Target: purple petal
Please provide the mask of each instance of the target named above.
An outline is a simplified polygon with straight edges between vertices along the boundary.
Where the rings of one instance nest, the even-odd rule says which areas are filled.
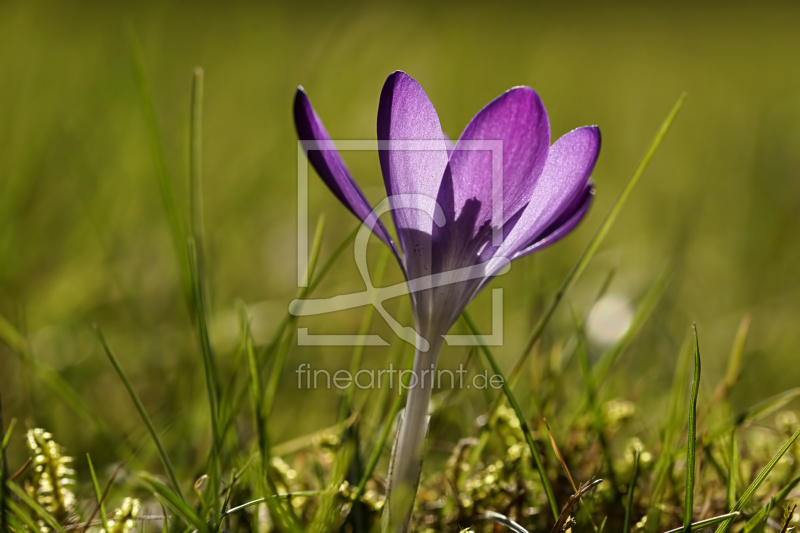
[[[550,225],[540,234],[535,237],[529,244],[518,251],[509,259],[513,260],[541,249],[548,247],[567,235],[580,223],[587,213],[593,201],[595,192],[593,183],[589,181],[575,198],[573,198],[568,208]],[[472,294],[472,298],[490,282],[493,276],[497,274],[497,270],[487,272],[486,277],[481,282],[477,290]]]
[[[296,129],[311,164],[324,182],[342,204],[346,207],[362,221],[372,225],[373,232],[397,254],[393,241],[380,221],[374,217],[372,208],[355,182],[327,132],[321,120],[314,110],[304,90],[300,87],[297,91],[294,102],[294,116]]]
[[[514,259],[542,249],[553,244],[568,234],[582,221],[589,209],[593,201],[595,193],[593,183],[589,182],[585,186],[583,191],[575,198],[569,208],[552,224],[540,235],[536,237],[533,243],[515,254]]]
[[[393,207],[392,214],[410,278],[430,274],[431,242],[434,208],[442,177],[448,161],[447,146],[436,111],[423,89],[414,79],[399,70],[388,77],[381,93],[377,125],[378,140],[387,141],[380,145],[379,156],[386,189]]]
[[[550,134],[547,114],[539,96],[529,87],[518,87],[508,91],[488,104],[473,118],[461,136],[450,158],[450,169],[452,180],[452,192],[444,190],[439,193],[445,195],[451,194],[456,218],[460,218],[466,209],[474,219],[473,237],[487,223],[499,228],[515,213],[525,206],[531,195],[537,177],[544,167],[549,147]],[[492,201],[502,199],[502,212]],[[501,215],[500,220],[493,216],[493,211]]]
[[[585,188],[599,153],[601,139],[598,127],[582,127],[567,133],[556,141],[550,149],[545,166],[528,204],[496,253],[501,256],[516,257],[517,253],[537,242],[547,229],[557,221],[562,219],[562,215],[569,213],[575,199],[584,197]]]

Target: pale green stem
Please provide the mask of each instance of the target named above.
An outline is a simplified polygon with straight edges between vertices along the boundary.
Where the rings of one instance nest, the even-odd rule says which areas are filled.
[[[429,418],[428,410],[435,381],[436,367],[443,340],[441,335],[431,339],[430,349],[426,352],[416,351],[411,379],[408,385],[408,395],[405,409],[400,416],[389,469],[387,498],[383,516],[383,533],[405,533],[408,528],[421,473],[423,445],[427,434]]]

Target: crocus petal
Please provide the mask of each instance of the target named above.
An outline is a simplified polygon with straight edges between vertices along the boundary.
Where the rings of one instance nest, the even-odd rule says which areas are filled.
[[[544,169],[536,182],[536,186],[528,204],[498,250],[494,255],[512,258],[519,252],[537,242],[545,230],[560,218],[563,213],[568,212],[574,200],[579,197],[584,190],[599,153],[601,139],[599,128],[591,126],[579,128],[568,133],[557,140],[550,149]]]
[[[512,257],[514,259],[542,249],[553,244],[568,234],[580,223],[587,213],[593,201],[595,193],[593,183],[589,182],[585,186],[583,191],[575,198],[569,208],[552,224],[542,232],[542,234],[536,237],[533,243],[519,251]]]
[[[539,96],[529,87],[518,87],[508,91],[488,104],[470,122],[459,139],[450,159],[451,184],[445,179],[440,195],[445,199],[451,194],[456,219],[461,218],[465,211],[474,219],[473,238],[484,224],[499,228],[515,213],[525,206],[533,190],[535,179],[544,167],[548,152],[550,136],[547,114]],[[501,220],[496,220],[492,213],[499,211],[492,201],[502,199]],[[445,189],[452,185],[452,192]],[[497,189],[502,182],[502,190]]]
[[[403,72],[397,71],[388,77],[381,93],[377,124],[378,141],[384,141],[380,147],[379,156],[387,193],[393,207],[392,214],[410,278],[431,274],[431,238],[435,203],[444,171],[448,161],[446,139],[442,131],[437,113],[421,86],[412,78]],[[399,195],[408,195],[405,201],[401,201]],[[416,207],[399,207],[411,204]]]
[[[589,181],[575,198],[571,202],[567,209],[563,211],[559,217],[540,234],[533,238],[531,242],[513,255],[510,259],[514,260],[518,258],[550,246],[567,235],[580,223],[587,213],[593,201],[595,192],[593,183]],[[488,268],[486,276],[469,296],[470,300],[487,285],[502,268]]]
[[[373,231],[379,238],[397,254],[393,241],[380,221],[375,219],[372,208],[355,182],[327,132],[322,122],[312,106],[304,90],[301,86],[297,91],[294,102],[294,116],[296,129],[310,162],[323,181],[344,206],[362,221],[372,225]]]

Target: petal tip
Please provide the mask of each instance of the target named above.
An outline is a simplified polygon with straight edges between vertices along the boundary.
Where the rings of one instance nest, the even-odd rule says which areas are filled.
[[[399,85],[403,83],[412,83],[418,85],[420,84],[412,77],[405,72],[401,70],[396,70],[389,75],[386,80],[384,84],[384,90],[390,89],[389,90],[393,89]]]
[[[308,95],[303,87],[300,84],[295,92],[294,101],[295,107],[303,104],[309,101]]]

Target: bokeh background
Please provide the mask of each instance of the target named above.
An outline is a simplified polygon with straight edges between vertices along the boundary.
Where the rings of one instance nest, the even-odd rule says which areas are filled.
[[[618,269],[610,291],[634,309],[665,267],[673,274],[657,309],[613,371],[614,390],[658,418],[680,346],[695,320],[701,334],[705,386],[710,390],[721,379],[739,321],[749,312],[753,319],[734,405],[744,406],[798,384],[800,257],[800,71],[795,63],[800,55],[800,7],[784,4],[669,5],[426,3],[398,6],[346,3],[7,2],[0,3],[0,315],[28,340],[36,359],[62,376],[116,436],[144,443],[143,428],[91,329],[95,322],[102,327],[182,468],[197,463],[207,449],[207,423],[201,359],[181,291],[179,270],[159,192],[149,134],[131,63],[130,33],[138,38],[164,141],[170,173],[184,213],[188,213],[188,142],[191,74],[196,65],[205,70],[204,161],[206,256],[215,348],[225,375],[248,372],[231,364],[237,338],[236,301],[243,301],[257,311],[256,336],[263,342],[280,321],[296,291],[296,200],[297,144],[290,113],[294,89],[302,83],[335,139],[374,139],[379,92],[387,74],[401,68],[420,81],[437,108],[445,130],[454,138],[485,103],[513,85],[531,85],[547,105],[554,137],[582,124],[600,125],[604,146],[594,174],[598,192],[593,211],[577,232],[553,248],[519,262],[492,286],[505,288],[504,345],[494,351],[507,369],[515,361],[533,326],[635,168],[663,119],[683,90],[689,97],[675,124],[603,246],[547,331],[541,351],[559,348],[572,332],[569,306],[583,314],[609,269]],[[16,416],[23,425],[48,427],[73,454],[91,452],[98,462],[114,460],[115,452],[5,343],[0,343],[0,388],[6,420]],[[301,361],[333,369],[349,366],[351,348],[299,347],[292,350],[271,425],[278,443],[335,423],[339,401],[334,390],[298,391],[292,372]],[[314,177],[309,210],[327,218],[322,255],[326,258],[357,224]],[[382,182],[376,154],[346,154],[349,166],[372,201],[382,199]],[[350,253],[343,255],[315,295],[324,296],[363,289]],[[299,321],[313,333],[354,333],[364,310],[354,310],[321,319]],[[483,328],[490,328],[489,292],[470,308]],[[384,366],[388,348],[369,348],[365,365]],[[442,358],[447,366],[463,361],[467,350],[449,349]],[[520,395],[538,386],[535,366]],[[390,264],[386,281],[399,280],[399,269]],[[372,331],[388,335],[386,326],[376,321]],[[16,440],[11,455],[24,453]]]

